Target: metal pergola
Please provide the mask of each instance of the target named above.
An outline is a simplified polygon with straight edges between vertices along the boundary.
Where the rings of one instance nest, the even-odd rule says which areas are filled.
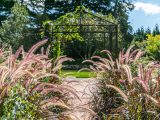
[[[75,31],[67,31],[62,29],[59,31],[53,29],[51,35],[54,37],[55,34],[68,34],[66,35],[77,33],[81,35],[83,35],[82,36],[86,42],[87,43],[89,43],[91,39],[100,42],[97,42],[97,46],[95,46],[95,49],[104,50],[102,49],[107,49],[116,54],[118,53],[118,25],[114,23],[109,21],[109,20],[102,18],[104,17],[99,16],[95,13],[93,12],[89,12],[86,10],[81,10],[77,13],[73,13],[75,14],[79,14],[79,18],[75,21],[78,21],[77,24],[72,24],[72,21],[71,24],[67,24],[63,23],[64,24],[59,24],[53,25],[54,27],[52,28],[61,27],[61,28],[68,27],[78,27],[79,29]],[[86,14],[92,16],[89,20],[86,15]],[[99,47],[96,47],[100,44],[103,44]],[[91,21],[95,21],[93,23],[89,22]],[[81,7],[82,9],[82,6]]]

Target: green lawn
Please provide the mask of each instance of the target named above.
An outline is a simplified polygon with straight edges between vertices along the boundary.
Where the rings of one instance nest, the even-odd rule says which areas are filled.
[[[67,76],[67,75],[76,77],[77,78],[89,78],[96,77],[95,73],[88,71],[83,71],[79,72],[76,70],[62,70],[61,74]]]

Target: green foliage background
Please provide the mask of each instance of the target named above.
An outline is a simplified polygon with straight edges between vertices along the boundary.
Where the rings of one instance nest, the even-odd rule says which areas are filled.
[[[0,42],[4,44],[5,43],[6,43],[11,46],[14,48],[12,49],[17,49],[20,45],[21,43],[22,45],[22,42],[25,36],[25,34],[27,31],[27,25],[29,21],[28,15],[29,15],[27,10],[26,7],[17,3],[12,7],[14,8],[11,8],[11,15],[3,22],[1,27],[0,28]]]

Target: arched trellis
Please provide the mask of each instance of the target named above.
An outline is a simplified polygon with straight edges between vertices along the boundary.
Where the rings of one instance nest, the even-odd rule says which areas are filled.
[[[96,41],[94,48],[95,50],[97,49],[101,50],[103,49],[107,49],[116,54],[117,54],[118,50],[118,26],[111,16],[109,21],[109,16],[104,16],[90,11],[82,6],[80,6],[74,11],[76,12],[69,13],[59,18],[55,21],[52,22],[51,25],[52,26],[49,34],[50,38],[54,40],[58,38],[61,39],[78,39],[76,38],[82,39],[87,43]]]

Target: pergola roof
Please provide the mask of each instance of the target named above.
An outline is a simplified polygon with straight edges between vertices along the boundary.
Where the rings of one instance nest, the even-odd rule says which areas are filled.
[[[79,7],[75,10],[76,11],[70,13],[66,13],[65,15],[61,17],[56,20],[56,24],[54,25],[59,25],[64,26],[62,25],[73,26],[81,25],[83,26],[90,25],[101,26],[112,25],[116,25],[116,21],[114,20],[113,19],[115,18],[112,18],[112,20],[109,20],[108,16],[104,16],[104,15],[98,13],[94,13],[94,12],[89,10],[82,6],[81,6]],[[67,18],[66,21],[64,19],[63,23],[61,23],[57,22],[61,19],[63,19],[65,17]]]

